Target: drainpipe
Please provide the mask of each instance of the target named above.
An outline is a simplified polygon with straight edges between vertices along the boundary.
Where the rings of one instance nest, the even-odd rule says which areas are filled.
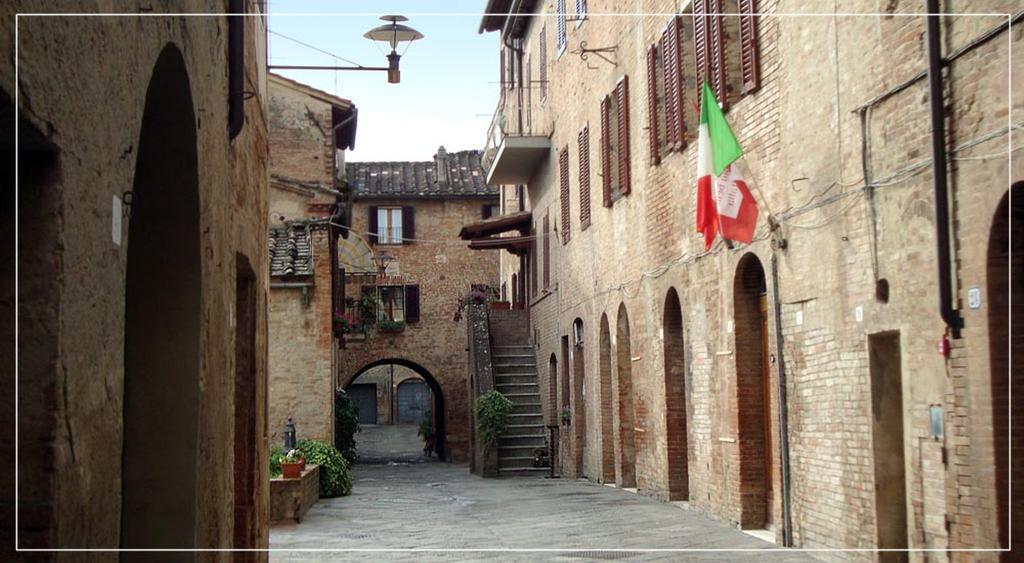
[[[945,139],[941,45],[941,35],[938,16],[939,10],[938,0],[927,0],[926,31],[931,132],[933,185],[934,189],[936,234],[940,314],[955,340],[960,338],[960,330],[963,326],[963,320],[958,310],[954,308],[951,279],[951,268],[949,223],[950,219],[948,197]]]
[[[244,107],[245,38],[245,0],[229,0],[229,7],[228,26],[228,76],[229,98],[229,112],[228,123],[230,140],[236,138],[243,128],[245,120]]]
[[[790,462],[788,436],[788,412],[786,379],[781,316],[781,304],[779,286],[779,278],[777,256],[773,253],[771,259],[776,345],[776,354],[778,369],[779,425],[782,490],[783,496],[783,545],[787,547],[793,547],[791,505]]]

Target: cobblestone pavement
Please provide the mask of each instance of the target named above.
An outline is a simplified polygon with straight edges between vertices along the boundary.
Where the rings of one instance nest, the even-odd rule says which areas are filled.
[[[360,432],[355,435],[357,452],[362,463],[367,464],[386,463],[390,461],[416,463],[426,461],[430,459],[423,455],[423,440],[417,435],[418,425],[414,424],[397,424],[395,425],[362,425]]]
[[[271,549],[398,549],[421,548],[446,549],[518,549],[541,548],[563,550],[558,552],[324,552],[272,551],[271,561],[319,560],[414,561],[553,561],[621,559],[631,561],[814,561],[804,553],[781,549],[729,526],[711,520],[674,503],[664,503],[623,490],[579,480],[532,478],[483,479],[469,474],[467,466],[433,462],[407,464],[357,465],[352,496],[318,501],[301,524],[273,527],[270,539]],[[764,549],[768,551],[641,552],[642,548]]]

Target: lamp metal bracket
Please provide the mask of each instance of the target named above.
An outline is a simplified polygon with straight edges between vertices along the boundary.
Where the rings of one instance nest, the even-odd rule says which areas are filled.
[[[587,48],[587,41],[581,41],[578,48],[572,51],[573,54],[578,54],[582,60],[586,62],[591,54],[595,55],[606,62],[617,67],[617,46],[612,46],[597,48]],[[600,68],[587,63],[587,68],[593,70]],[[605,55],[610,54],[611,58]]]

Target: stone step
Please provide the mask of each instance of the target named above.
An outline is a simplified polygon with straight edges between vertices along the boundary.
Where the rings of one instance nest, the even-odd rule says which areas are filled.
[[[550,469],[546,467],[540,468],[536,468],[532,467],[520,468],[499,468],[499,477],[541,477],[549,473]]]
[[[517,424],[524,424],[543,425],[543,415],[540,413],[513,413],[510,416],[510,422]]]
[[[528,350],[532,351],[534,346],[527,344],[506,344],[500,345],[491,345],[492,350]]]
[[[506,427],[510,435],[535,434],[539,434],[544,435],[545,429],[542,424],[508,424]]]
[[[534,388],[539,387],[536,381],[523,382],[507,381],[496,381],[495,384],[498,387],[503,387],[511,389],[515,388],[519,389]]]
[[[531,352],[527,353],[519,353],[505,352],[492,354],[492,360],[499,359],[517,361],[524,361],[532,363],[535,363],[535,355]]]
[[[536,375],[523,373],[525,374],[495,374],[495,380],[497,384],[508,383],[537,383],[537,379]]]
[[[543,413],[542,406],[539,404],[530,402],[528,403],[518,403],[513,400],[513,407],[512,414],[529,414],[543,417]]]
[[[527,400],[533,399],[539,402],[540,396],[539,392],[525,392],[521,390],[507,393],[503,392],[501,393],[512,401],[514,405],[517,403],[517,399],[520,398]]]
[[[498,441],[499,447],[507,446],[530,445],[534,447],[540,446],[546,443],[546,433],[535,433],[515,432],[517,433],[499,436]]]
[[[509,468],[533,468],[534,459],[533,454],[526,456],[505,457],[503,458],[499,457],[498,469]]]
[[[543,449],[546,453],[547,449],[547,446],[545,442],[544,444],[528,444],[504,446],[499,446],[499,460],[512,457],[524,457],[528,456],[532,457],[538,448]]]

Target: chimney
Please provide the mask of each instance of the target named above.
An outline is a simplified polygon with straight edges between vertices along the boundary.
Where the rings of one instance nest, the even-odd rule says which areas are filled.
[[[448,188],[450,184],[448,157],[446,149],[441,145],[434,157],[437,183],[440,189]]]

